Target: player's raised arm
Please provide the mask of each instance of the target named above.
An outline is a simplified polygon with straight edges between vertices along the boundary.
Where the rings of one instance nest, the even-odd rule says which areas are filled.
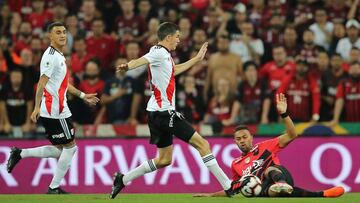
[[[208,44],[208,42],[205,42],[202,46],[197,55],[191,59],[181,64],[175,65],[175,70],[174,74],[177,75],[185,71],[190,68],[197,63],[202,60],[205,56],[207,50]]]
[[[31,115],[31,120],[36,123],[40,115],[40,105],[42,97],[44,90],[44,89],[46,85],[49,80],[49,78],[46,74],[41,75],[41,76],[37,85],[37,88],[35,98],[35,104],[34,109]]]
[[[290,117],[287,113],[287,103],[286,98],[284,94],[280,93],[281,94],[276,94],[276,101],[277,109],[281,117],[283,118],[286,130],[286,133],[282,135],[279,136],[279,143],[280,147],[284,147],[286,146],[293,140],[298,136],[296,132],[294,124]]]
[[[125,72],[129,70],[137,68],[150,63],[149,62],[145,57],[140,57],[140,58],[133,60],[131,60],[131,61],[127,63],[121,64],[120,65],[116,67],[116,72]]]

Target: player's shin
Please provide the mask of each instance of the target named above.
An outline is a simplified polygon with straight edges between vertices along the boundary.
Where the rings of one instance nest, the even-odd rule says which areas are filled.
[[[153,171],[157,170],[157,168],[154,162],[154,159],[152,159],[144,162],[136,168],[130,171],[126,174],[124,175],[123,180],[124,185],[126,185],[131,181],[147,173],[153,172]]]
[[[70,167],[72,159],[77,149],[77,146],[74,146],[70,148],[63,148],[62,152],[58,161],[58,165],[51,183],[49,187],[53,189],[56,188],[58,188],[60,185],[61,180],[63,179],[66,173]]]
[[[61,150],[58,148],[54,146],[49,145],[47,146],[43,146],[34,148],[22,149],[20,156],[23,158],[32,157],[46,158],[50,157],[52,158],[56,158],[60,157],[61,153]]]
[[[224,190],[229,190],[231,187],[231,182],[224,172],[223,171],[219,166],[217,161],[213,155],[214,154],[210,154],[203,156],[202,159],[204,163],[210,171],[217,179],[218,181],[222,186]]]
[[[288,196],[295,197],[322,197],[324,196],[322,191],[320,192],[314,192],[306,190],[301,188],[295,187],[293,187],[293,192]]]

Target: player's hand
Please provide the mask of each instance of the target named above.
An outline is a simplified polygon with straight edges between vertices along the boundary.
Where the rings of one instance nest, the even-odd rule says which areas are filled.
[[[208,43],[209,42],[205,42],[202,46],[198,53],[196,57],[200,58],[199,59],[199,60],[203,60],[203,58],[204,58],[207,51]]]
[[[116,72],[124,72],[128,71],[128,64],[126,63],[122,64],[121,64],[117,66],[116,67]]]
[[[40,115],[40,108],[39,107],[35,107],[31,115],[31,117],[30,117],[33,122],[36,123]]]
[[[94,93],[90,94],[85,94],[84,101],[88,104],[92,106],[95,106],[100,100],[97,96],[96,98],[97,93]]]
[[[282,93],[278,94],[276,94],[276,104],[277,110],[279,113],[280,114],[285,113],[287,109],[287,103],[285,95]]]
[[[3,131],[6,133],[10,133],[12,130],[12,125],[8,122],[6,123],[5,123],[3,127]]]
[[[193,197],[211,197],[211,194],[207,193],[197,193],[199,194],[194,194]]]

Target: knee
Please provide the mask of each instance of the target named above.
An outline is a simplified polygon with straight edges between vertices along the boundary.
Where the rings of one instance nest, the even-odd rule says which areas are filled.
[[[266,169],[264,175],[265,173],[265,177],[269,177],[270,173],[270,172],[275,171],[277,171],[281,172],[278,168],[271,166]]]

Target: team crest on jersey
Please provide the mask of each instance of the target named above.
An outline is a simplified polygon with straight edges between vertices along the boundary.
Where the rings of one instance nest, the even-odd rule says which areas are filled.
[[[250,157],[248,157],[245,159],[245,163],[248,164],[250,161]]]
[[[50,67],[50,62],[46,62],[45,67]]]

